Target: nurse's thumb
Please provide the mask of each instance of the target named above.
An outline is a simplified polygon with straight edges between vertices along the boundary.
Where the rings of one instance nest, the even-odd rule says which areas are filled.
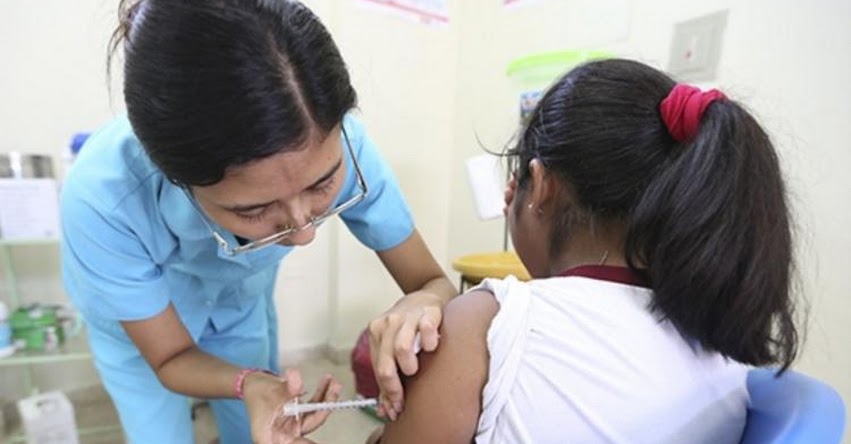
[[[282,379],[282,382],[286,384],[287,390],[287,395],[290,399],[298,397],[302,394],[303,390],[303,381],[299,371],[291,368],[286,370]]]

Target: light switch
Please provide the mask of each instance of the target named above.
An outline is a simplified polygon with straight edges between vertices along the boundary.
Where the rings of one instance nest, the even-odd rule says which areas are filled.
[[[728,11],[726,10],[675,24],[670,56],[668,72],[679,80],[694,82],[713,81],[715,78],[721,54],[721,49]]]

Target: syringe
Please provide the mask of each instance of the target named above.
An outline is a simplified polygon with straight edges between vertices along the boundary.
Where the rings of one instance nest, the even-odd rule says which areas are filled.
[[[283,412],[283,416],[297,416],[306,413],[323,410],[333,410],[353,408],[358,408],[376,406],[378,402],[376,398],[368,398],[364,399],[358,399],[346,401],[311,403],[299,403],[295,401],[284,405]]]

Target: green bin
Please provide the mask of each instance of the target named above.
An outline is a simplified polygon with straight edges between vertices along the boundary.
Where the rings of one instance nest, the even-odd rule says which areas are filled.
[[[17,309],[8,320],[12,330],[12,339],[14,343],[23,342],[25,349],[39,351],[47,349],[51,344],[55,346],[65,341],[63,331],[58,323],[56,314],[57,308],[52,306],[33,305]]]

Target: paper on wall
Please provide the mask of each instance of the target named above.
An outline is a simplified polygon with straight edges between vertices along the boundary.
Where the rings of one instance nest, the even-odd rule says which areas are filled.
[[[483,220],[494,219],[503,216],[504,198],[504,176],[499,157],[488,154],[482,154],[466,160],[466,166],[468,181],[473,194],[479,218]]]
[[[59,233],[58,187],[56,180],[48,178],[1,178],[0,183],[0,239],[58,239]]]
[[[448,0],[356,0],[360,3],[367,6],[424,23],[431,25],[447,25],[449,21],[449,15]]]

